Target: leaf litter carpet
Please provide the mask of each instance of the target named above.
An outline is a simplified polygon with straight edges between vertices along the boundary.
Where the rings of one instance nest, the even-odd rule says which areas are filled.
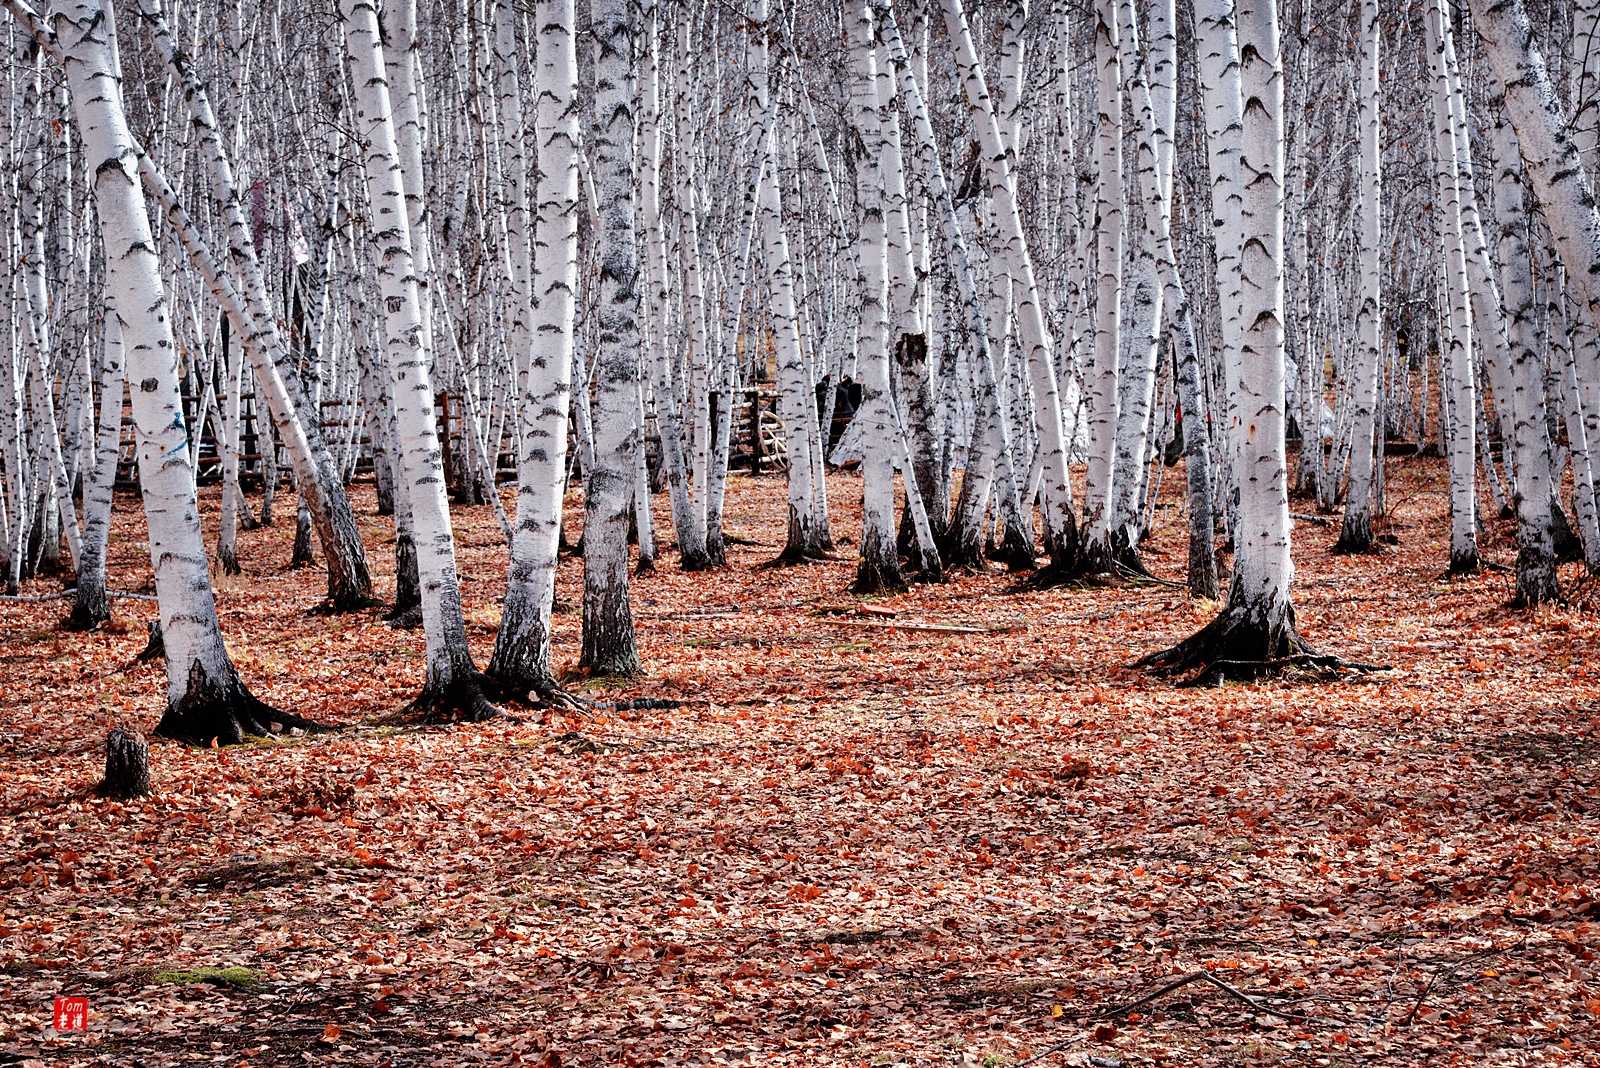
[[[421,684],[421,634],[389,631],[376,611],[335,619],[307,614],[324,589],[320,570],[290,571],[292,497],[276,526],[240,535],[244,577],[218,581],[223,629],[243,677],[267,702],[347,729],[217,751],[153,743],[154,797],[125,805],[90,798],[111,726],[152,730],[164,699],[164,665],[136,663],[154,605],[120,599],[115,627],[85,636],[56,629],[67,602],[0,605],[0,1065],[890,1064],[1098,1064],[1600,1064],[1596,649],[1600,620],[1577,608],[1511,613],[1509,573],[1442,581],[1447,526],[1442,465],[1414,459],[1390,464],[1393,544],[1377,557],[1329,557],[1337,526],[1295,525],[1301,630],[1324,651],[1395,667],[1380,675],[1183,689],[1122,666],[1195,630],[1216,608],[1154,585],[1018,593],[1006,575],[970,576],[878,601],[850,597],[851,563],[757,570],[781,546],[782,479],[733,479],[729,507],[729,570],[684,576],[670,552],[634,585],[634,613],[648,676],[621,688],[587,687],[588,698],[667,697],[683,705],[430,730],[384,724]],[[480,664],[491,650],[506,557],[491,509],[456,510],[468,625]],[[111,585],[149,590],[149,564],[135,498],[119,497]],[[1146,562],[1175,578],[1185,557],[1180,472],[1170,473]],[[577,660],[582,565],[562,563],[554,653],[567,669]],[[392,548],[368,487],[356,487],[357,510],[385,592]],[[860,481],[842,474],[830,486],[835,530],[856,534]],[[88,1032],[55,1032],[50,1011],[58,995],[89,999]],[[1483,543],[1490,559],[1514,559],[1511,525],[1497,521]],[[1224,983],[1192,982],[1126,1010],[1154,990],[1203,970]]]

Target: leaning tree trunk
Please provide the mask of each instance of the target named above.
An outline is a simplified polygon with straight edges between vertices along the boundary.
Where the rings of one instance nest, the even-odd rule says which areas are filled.
[[[593,172],[598,186],[599,234],[599,329],[595,373],[599,388],[594,413],[594,465],[586,474],[584,541],[584,586],[581,666],[598,675],[635,675],[640,669],[630,609],[627,549],[628,508],[632,499],[635,458],[640,428],[635,426],[640,303],[638,254],[634,236],[634,149],[635,103],[634,36],[627,0],[593,0],[591,22],[595,42],[596,116]]]
[[[1206,429],[1204,397],[1199,384],[1199,359],[1190,301],[1179,270],[1171,232],[1170,184],[1161,163],[1164,138],[1157,117],[1162,110],[1136,53],[1130,57],[1135,65],[1128,81],[1133,91],[1133,111],[1137,124],[1137,171],[1145,217],[1153,249],[1154,268],[1162,286],[1170,336],[1174,345],[1184,424],[1190,530],[1187,584],[1192,594],[1213,599],[1218,593],[1213,537],[1209,442]],[[1125,562],[1137,565],[1137,557],[1130,555]]]
[[[264,275],[235,184],[232,166],[206,90],[188,55],[176,47],[158,0],[142,0],[143,15],[150,24],[159,53],[181,82],[208,167],[211,190],[223,220],[231,260],[241,279],[237,291],[242,307],[230,309],[239,341],[251,359],[259,393],[265,397],[274,424],[288,447],[299,494],[318,535],[328,567],[328,609],[335,612],[351,611],[375,605],[364,549],[349,500],[322,433],[320,411],[315,401],[306,398],[292,355],[279,332],[278,319],[269,302]]]
[[[154,238],[136,168],[137,152],[123,112],[113,30],[99,0],[79,0],[53,9],[48,24],[31,26],[47,48],[59,41],[88,173],[92,176],[109,285],[116,302],[132,389],[132,411],[142,493],[168,667],[168,706],[156,730],[161,735],[199,744],[231,744],[287,726],[315,726],[307,721],[272,710],[250,694],[238,675],[224,645],[209,576],[180,397],[178,359]]]
[[[427,330],[394,123],[375,0],[342,0],[355,109],[356,135],[362,145],[365,179],[375,224],[371,228],[372,254],[383,304],[388,363],[394,395],[397,435],[410,505],[421,590],[421,612],[426,641],[426,677],[423,690],[407,709],[429,720],[459,714],[474,720],[498,714],[486,699],[467,644],[439,442],[434,415],[434,394],[423,337]]]
[[[974,349],[973,358],[979,375],[972,443],[953,521],[945,532],[942,564],[983,570],[983,517],[995,480],[995,469],[1000,459],[1010,460],[1009,431],[997,405],[998,385],[973,263],[942,166],[925,101],[892,12],[886,2],[875,5],[889,53],[909,105],[917,146],[918,168],[938,211],[957,280],[961,304],[961,326]],[[999,479],[1002,509],[1019,514],[1022,509],[1013,478]],[[1032,545],[1024,547],[1031,558]]]
[[[956,51],[957,73],[974,119],[986,193],[991,200],[999,248],[998,260],[1011,275],[1020,339],[1027,356],[1028,375],[1033,389],[1041,458],[1046,547],[1053,559],[1048,575],[1039,576],[1044,583],[1077,573],[1078,531],[1068,470],[1068,442],[1064,428],[1052,338],[1044,322],[1043,293],[1037,283],[1017,201],[1017,191],[997,119],[960,0],[941,0],[946,28]]]
[[[105,303],[102,361],[99,388],[101,403],[94,460],[85,493],[83,547],[77,571],[75,602],[65,626],[72,630],[90,630],[111,619],[106,591],[107,580],[106,563],[116,470],[120,451],[126,366],[120,326],[113,296],[108,293]]]
[[[1375,443],[1375,413],[1381,354],[1381,132],[1379,58],[1381,28],[1377,0],[1362,0],[1360,10],[1361,28],[1359,66],[1359,196],[1360,200],[1359,289],[1357,304],[1350,471],[1344,516],[1334,552],[1363,553],[1373,549],[1371,509]],[[1301,427],[1302,436],[1312,432],[1310,426]]]

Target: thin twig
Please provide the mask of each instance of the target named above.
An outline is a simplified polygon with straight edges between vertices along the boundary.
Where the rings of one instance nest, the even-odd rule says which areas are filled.
[[[1193,982],[1206,981],[1259,1012],[1290,1021],[1319,1022],[1316,1017],[1279,1011],[1268,1007],[1207,971],[1200,971],[1181,978],[1134,1002],[1102,1013],[1092,1019],[1105,1019],[1122,1015]]]
[[[1503,952],[1513,952],[1526,942],[1525,937],[1518,945],[1504,950],[1499,947],[1494,947],[1468,956],[1457,962],[1449,969],[1435,972],[1430,978],[1428,983],[1419,995],[1416,1002],[1410,1011],[1401,1022],[1400,1026],[1409,1026],[1415,1019],[1430,992],[1441,978],[1447,980],[1461,968],[1474,961],[1493,956]]]
[[[1012,1068],[1023,1068],[1057,1052],[1064,1050],[1077,1043],[1080,1039],[1074,1038],[1056,1044],[1037,1054],[1022,1061],[1015,1062]]]

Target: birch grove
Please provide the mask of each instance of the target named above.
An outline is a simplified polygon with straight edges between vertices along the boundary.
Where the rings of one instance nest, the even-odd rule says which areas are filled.
[[[1142,658],[1157,670],[1208,680],[1347,664],[1297,631],[1292,551],[1373,555],[1414,534],[1391,521],[1389,465],[1438,461],[1450,498],[1436,563],[1447,577],[1513,567],[1515,605],[1561,602],[1600,564],[1600,213],[1594,5],[1312,3],[1308,0],[1101,0],[1093,5],[866,0],[828,6],[764,0],[742,8],[639,0],[344,0],[307,20],[283,3],[4,0],[14,63],[5,76],[10,347],[0,372],[0,559],[8,597],[47,579],[72,592],[71,629],[111,624],[119,589],[110,530],[127,513],[146,524],[170,679],[167,733],[223,743],[312,721],[257,703],[229,663],[216,611],[286,515],[300,513],[295,561],[328,572],[323,614],[377,612],[422,634],[418,719],[493,718],[502,704],[578,706],[577,680],[653,671],[634,636],[632,570],[672,560],[690,588],[748,538],[741,479],[784,479],[784,542],[759,548],[789,575],[874,597],[1006,565],[1027,588],[1072,607],[1085,584],[1181,585],[1210,618],[1190,639]],[[505,539],[493,607],[457,569],[454,512],[491,508]],[[558,582],[565,566],[583,568],[579,654],[561,659]],[[494,651],[480,674],[468,639],[487,612]],[[1184,560],[1143,550],[1162,531],[1182,535]],[[1498,523],[1514,525],[1515,560],[1496,560]]]

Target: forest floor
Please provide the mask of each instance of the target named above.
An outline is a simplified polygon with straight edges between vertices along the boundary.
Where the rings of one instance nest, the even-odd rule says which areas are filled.
[[[729,495],[730,568],[685,576],[670,553],[634,586],[635,621],[648,676],[610,695],[672,697],[683,706],[453,728],[382,725],[420,686],[422,635],[388,630],[377,611],[335,619],[306,614],[324,591],[321,571],[289,571],[293,498],[276,526],[240,536],[245,576],[221,583],[220,614],[235,662],[261,698],[345,730],[219,750],[153,744],[154,797],[128,805],[90,799],[110,727],[154,728],[164,698],[164,665],[135,663],[154,604],[117,600],[117,627],[82,636],[57,629],[68,602],[0,606],[0,1065],[606,1064],[1010,1065],[1064,1043],[1039,1064],[1600,1064],[1600,739],[1596,716],[1600,622],[1593,610],[1509,611],[1510,574],[1442,580],[1448,527],[1442,461],[1407,458],[1389,464],[1392,545],[1377,557],[1330,557],[1337,525],[1295,524],[1299,625],[1314,645],[1353,660],[1394,665],[1388,673],[1187,690],[1124,665],[1195,630],[1216,609],[1163,585],[1018,593],[1007,575],[973,576],[870,602],[849,596],[850,563],[762,570],[782,540],[783,480],[734,477]],[[489,656],[506,557],[492,509],[457,509],[460,567],[474,652]],[[112,585],[149,590],[149,565],[136,498],[119,497]],[[1147,561],[1157,574],[1182,577],[1181,469],[1168,472]],[[581,563],[563,562],[554,650],[567,667],[578,658]],[[356,506],[386,593],[392,548],[366,485]],[[860,480],[843,474],[831,483],[835,530],[856,535]],[[52,1030],[54,996],[88,998],[87,1034]],[[1117,1013],[1168,983],[1205,970],[1255,1003],[1203,980]],[[1484,543],[1489,559],[1512,563],[1511,525],[1497,519]]]

